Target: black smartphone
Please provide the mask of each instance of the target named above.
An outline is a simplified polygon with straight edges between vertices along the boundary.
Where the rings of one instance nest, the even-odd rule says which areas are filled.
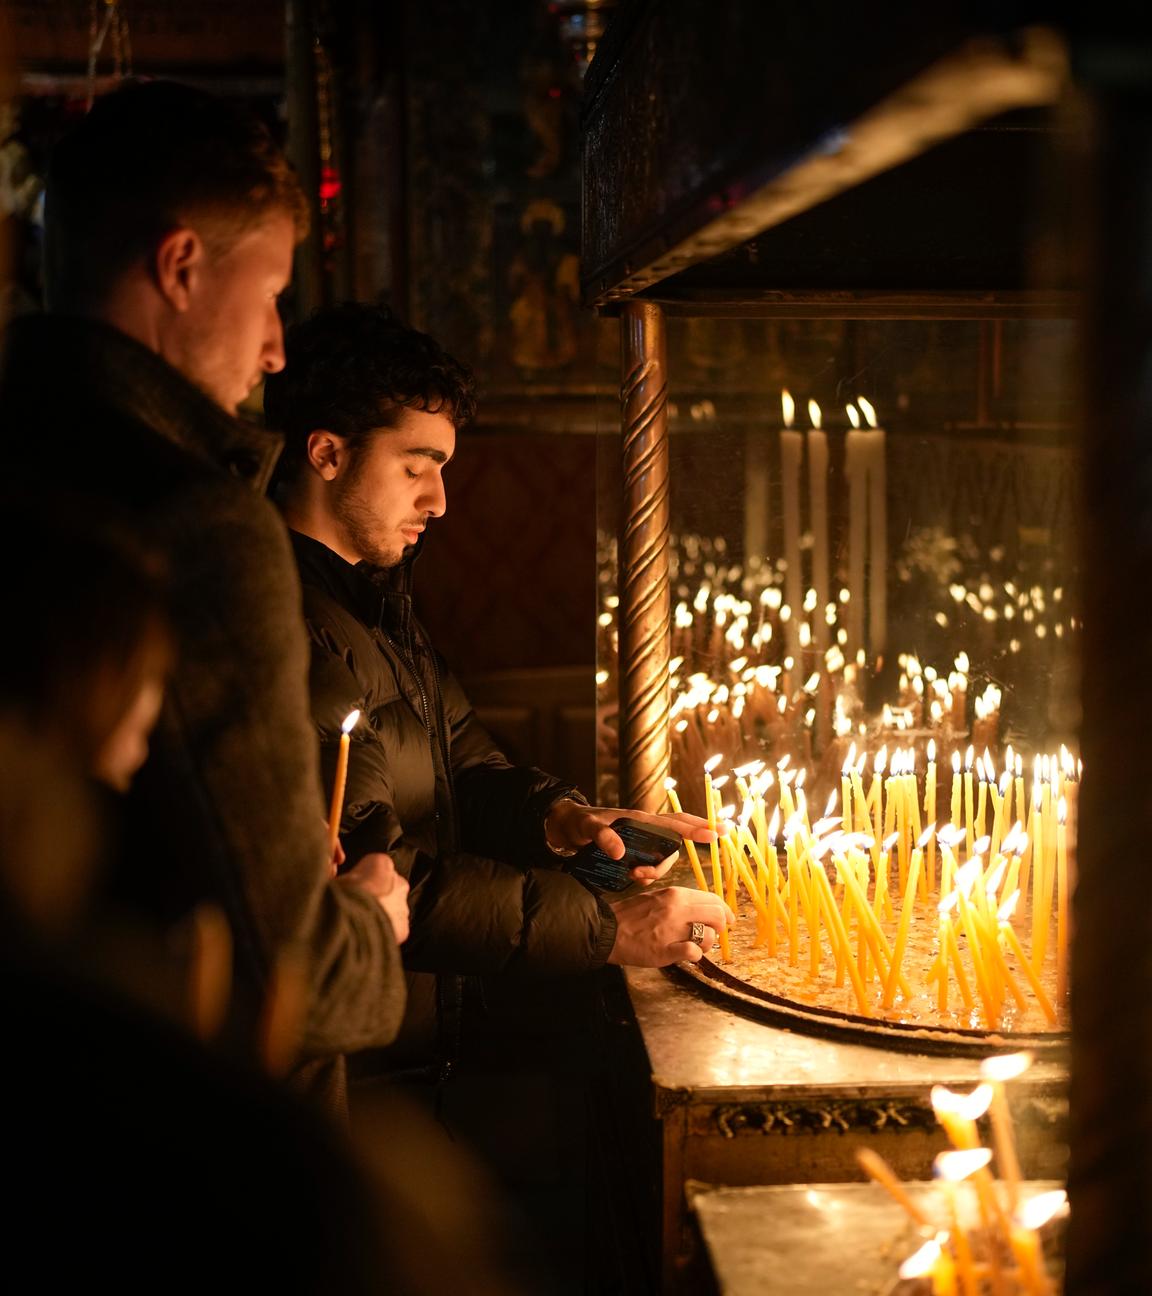
[[[682,838],[674,832],[626,818],[619,818],[611,825],[624,842],[626,855],[619,859],[613,859],[593,843],[579,850],[568,863],[567,871],[585,883],[599,890],[621,891],[632,883],[630,870],[642,866],[655,867],[676,856],[682,845]]]

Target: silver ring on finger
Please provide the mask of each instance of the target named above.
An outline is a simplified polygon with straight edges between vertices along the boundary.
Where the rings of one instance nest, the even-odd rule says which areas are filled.
[[[705,924],[701,922],[692,922],[689,941],[698,945],[702,945],[705,929]]]

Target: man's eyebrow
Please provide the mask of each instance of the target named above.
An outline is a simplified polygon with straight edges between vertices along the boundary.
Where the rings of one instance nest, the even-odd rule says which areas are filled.
[[[440,449],[432,447],[409,447],[402,452],[406,456],[419,456],[428,458],[441,465],[447,463],[451,457]]]

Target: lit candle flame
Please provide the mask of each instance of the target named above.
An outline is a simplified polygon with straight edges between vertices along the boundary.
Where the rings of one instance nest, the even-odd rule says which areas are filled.
[[[856,402],[863,414],[870,428],[876,428],[878,424],[874,406],[864,397],[858,395]]]
[[[1023,1051],[988,1058],[982,1061],[980,1069],[983,1078],[992,1082],[1003,1083],[1017,1078],[1030,1068],[1034,1056],[1029,1052]]]
[[[936,1085],[932,1087],[930,1099],[933,1110],[939,1114],[952,1114],[964,1120],[974,1121],[985,1114],[991,1104],[994,1092],[991,1085],[982,1083],[970,1092],[965,1094],[958,1093],[942,1085]]]
[[[817,430],[821,430],[821,411],[819,405],[813,398],[808,401],[808,410],[809,416],[813,429]]]
[[[1023,1203],[1019,1209],[1016,1218],[1023,1227],[1036,1231],[1052,1219],[1068,1213],[1067,1191],[1058,1189],[1040,1194]]]
[[[933,1163],[934,1176],[950,1182],[960,1182],[988,1165],[992,1156],[992,1150],[985,1148],[951,1151],[938,1154]]]
[[[942,1249],[939,1241],[932,1239],[926,1243],[902,1263],[899,1269],[899,1277],[904,1280],[931,1274],[940,1258]]]
[[[1003,880],[1008,866],[1007,858],[1001,858],[1001,862],[992,873],[985,884],[985,888],[988,900],[993,902]]]
[[[927,746],[927,758],[929,763],[935,763],[936,755],[936,745],[934,739],[930,739]]]
[[[860,420],[859,415],[856,409],[851,403],[845,406],[850,423],[854,429],[860,429]]]
[[[341,729],[344,734],[349,734],[358,722],[360,718],[361,713],[359,709],[355,709],[347,715],[342,724]]]
[[[722,761],[722,753],[718,753],[705,762],[704,769],[706,773],[710,774]]]
[[[793,423],[795,411],[795,403],[791,395],[787,389],[783,389],[781,395],[782,410],[784,425],[787,428],[791,428]]]
[[[1001,905],[997,912],[997,918],[998,924],[1007,925],[1010,921],[1017,907],[1021,894],[1018,887]]]

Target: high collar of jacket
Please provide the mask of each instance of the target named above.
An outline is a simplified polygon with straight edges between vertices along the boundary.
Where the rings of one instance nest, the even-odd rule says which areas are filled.
[[[289,532],[303,584],[321,588],[344,606],[354,611],[367,625],[386,627],[397,618],[405,620],[411,592],[413,564],[423,545],[422,535],[405,560],[393,567],[378,567],[366,562],[350,563],[318,540],[290,528]]]
[[[265,490],[281,449],[280,437],[233,417],[158,355],[114,327],[92,319],[57,315],[30,315],[14,321],[6,333],[5,386],[10,395],[26,390],[33,399],[58,390],[81,392],[86,403],[93,400],[147,425],[151,430],[190,453],[250,482],[259,492]]]

